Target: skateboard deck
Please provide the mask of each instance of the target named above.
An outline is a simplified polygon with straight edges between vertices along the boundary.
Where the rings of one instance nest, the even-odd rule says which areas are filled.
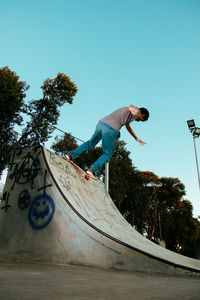
[[[88,181],[91,179],[95,181],[97,181],[97,178],[94,177],[89,175],[84,171],[77,165],[72,161],[71,160],[67,160],[67,162],[71,164],[76,168],[78,169],[81,174],[81,177],[86,179]]]

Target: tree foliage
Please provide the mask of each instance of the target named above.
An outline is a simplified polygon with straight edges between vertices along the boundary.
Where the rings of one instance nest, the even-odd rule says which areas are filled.
[[[58,73],[57,77],[53,79],[49,79],[45,80],[41,88],[43,92],[43,98],[38,100],[32,100],[29,104],[24,107],[24,112],[30,116],[30,120],[27,124],[26,128],[23,130],[23,134],[20,143],[24,145],[28,145],[41,144],[48,140],[54,130],[54,127],[57,123],[60,113],[58,109],[66,103],[72,104],[73,98],[76,94],[78,89],[76,85],[72,82],[68,76],[62,73]]]
[[[38,100],[33,100],[25,104],[24,99],[26,96],[25,92],[29,88],[25,82],[20,81],[19,77],[7,67],[0,69],[0,103],[2,112],[0,122],[0,127],[1,131],[0,136],[0,140],[1,144],[0,149],[0,175],[8,163],[11,150],[20,147],[41,144],[48,140],[54,130],[58,120],[60,112],[59,111],[60,107],[66,103],[73,104],[73,98],[77,92],[77,86],[72,82],[68,76],[62,73],[58,73],[57,77],[53,79],[48,79],[44,81],[41,88],[43,92],[43,97]],[[22,136],[17,140],[18,136],[14,130],[14,125],[22,125],[23,117],[22,119],[22,114],[28,116],[29,119],[22,131]]]
[[[20,115],[21,111],[21,107],[22,107],[24,103],[24,99],[26,96],[25,92],[28,90],[29,86],[26,85],[26,82],[20,81],[19,77],[16,73],[12,71],[7,67],[2,67],[4,68],[0,68],[0,101],[1,115],[0,124],[4,123],[6,127],[6,123],[9,124],[21,124],[22,119]]]
[[[16,142],[18,136],[14,130],[13,130],[15,125],[21,125],[22,121],[21,113],[24,103],[24,99],[26,96],[26,92],[29,87],[26,83],[20,80],[18,75],[7,67],[2,67],[4,68],[0,68],[0,108],[1,112],[0,123],[0,177],[2,173],[8,162],[9,158],[9,153],[13,146]]]

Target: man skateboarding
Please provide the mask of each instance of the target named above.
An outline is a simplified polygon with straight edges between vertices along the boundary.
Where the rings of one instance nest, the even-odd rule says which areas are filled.
[[[136,141],[140,143],[140,145],[145,145],[146,143],[139,139],[134,132],[130,125],[131,122],[135,121],[139,122],[147,121],[149,117],[149,111],[145,108],[138,108],[132,105],[128,107],[123,107],[116,110],[102,119],[100,119],[96,127],[96,129],[90,140],[85,142],[74,150],[69,152],[65,157],[66,160],[73,160],[80,156],[84,151],[92,150],[99,141],[102,140],[103,153],[90,167],[87,171],[87,174],[91,176],[96,176],[96,175],[103,165],[111,159],[114,148],[120,135],[120,130],[122,126],[126,126],[126,128],[130,134],[134,137]]]

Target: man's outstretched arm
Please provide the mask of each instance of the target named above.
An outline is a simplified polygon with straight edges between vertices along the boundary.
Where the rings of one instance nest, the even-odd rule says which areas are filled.
[[[136,141],[140,143],[140,145],[144,145],[147,143],[145,142],[144,142],[138,138],[137,137],[135,133],[131,127],[129,122],[126,126],[126,128],[130,134],[134,137]]]

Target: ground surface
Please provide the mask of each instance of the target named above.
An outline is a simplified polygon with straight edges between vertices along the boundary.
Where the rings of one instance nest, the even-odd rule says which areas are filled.
[[[40,264],[16,263],[10,263],[0,262],[0,300],[27,300],[31,299],[38,300],[54,299],[59,300],[73,299],[71,300],[108,299],[134,299],[138,300],[149,299],[158,299],[162,300],[169,299],[187,299],[200,300],[200,277],[184,276],[177,276],[157,274],[147,274],[135,272],[128,272],[75,266],[56,266]]]

